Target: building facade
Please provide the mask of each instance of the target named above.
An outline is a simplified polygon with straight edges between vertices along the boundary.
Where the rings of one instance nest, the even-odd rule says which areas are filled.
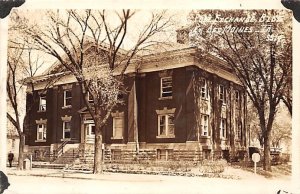
[[[142,65],[137,69],[134,64],[130,65],[126,71],[124,84],[128,92],[122,96],[124,103],[116,106],[103,129],[103,145],[105,160],[130,160],[135,159],[160,160],[183,160],[198,161],[211,158],[222,158],[229,159],[238,156],[246,151],[248,134],[246,124],[246,95],[245,88],[234,75],[229,67],[222,61],[212,56],[209,60],[201,60],[197,57],[199,51],[195,48],[176,43],[171,49],[153,54],[148,54],[144,56]],[[36,92],[27,94],[27,104],[32,106],[29,116],[29,123],[26,132],[26,151],[33,154],[35,159],[40,159],[60,148],[63,143],[65,151],[72,148],[82,152],[92,151],[94,140],[94,123],[86,109],[79,85],[72,75],[66,74],[44,92],[45,80],[42,75],[35,83]]]

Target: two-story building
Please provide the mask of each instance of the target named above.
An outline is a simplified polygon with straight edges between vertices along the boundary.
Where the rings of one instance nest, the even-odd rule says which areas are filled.
[[[103,129],[103,147],[106,160],[128,160],[136,158],[154,160],[182,160],[199,161],[213,157],[222,157],[228,159],[246,151],[247,134],[246,121],[246,92],[244,87],[227,64],[213,56],[206,60],[198,58],[199,52],[197,48],[174,42],[168,49],[161,51],[159,49],[152,53],[144,54],[142,63],[137,69],[134,62],[125,71],[126,78],[124,84],[129,92],[122,96],[124,103],[115,108]],[[71,74],[59,72],[57,67],[51,67],[51,75],[61,78],[45,91],[43,91],[49,75],[44,75],[34,78],[36,92],[27,94],[27,105],[32,106],[29,116],[29,124],[26,130],[26,139],[27,151],[33,154],[35,158],[41,158],[54,151],[64,144],[65,150],[72,148],[81,150],[88,146],[93,147],[94,139],[94,123],[85,107],[83,97],[76,79]],[[32,98],[37,95],[38,100]]]

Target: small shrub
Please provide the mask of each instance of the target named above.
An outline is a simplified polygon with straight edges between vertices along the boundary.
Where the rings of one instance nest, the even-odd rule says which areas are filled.
[[[202,173],[220,173],[224,172],[225,167],[227,166],[227,162],[224,160],[217,160],[215,161],[205,160],[201,163],[199,167],[199,171]]]

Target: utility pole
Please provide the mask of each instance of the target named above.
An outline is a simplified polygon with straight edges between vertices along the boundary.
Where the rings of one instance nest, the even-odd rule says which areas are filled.
[[[9,19],[5,18],[4,19],[0,19],[0,95],[1,93],[0,102],[0,154],[0,170],[6,172],[7,150],[7,133],[6,112],[6,79],[7,65],[7,61],[8,31],[8,20]]]

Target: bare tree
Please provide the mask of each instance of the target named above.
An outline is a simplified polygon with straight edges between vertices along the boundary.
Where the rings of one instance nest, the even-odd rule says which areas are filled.
[[[28,126],[27,121],[28,115],[33,106],[33,104],[27,106],[27,109],[25,110],[24,102],[25,102],[24,96],[26,89],[34,95],[33,92],[35,89],[33,83],[27,82],[28,78],[31,78],[35,76],[40,68],[43,66],[43,62],[39,60],[39,56],[33,56],[33,51],[27,46],[25,42],[19,44],[15,44],[9,41],[8,54],[8,58],[7,65],[8,63],[7,80],[7,98],[8,106],[7,117],[9,121],[15,129],[20,140],[19,147],[18,169],[23,169],[23,158],[24,160],[23,152],[25,144],[25,137],[26,135],[24,129]],[[49,79],[44,89],[45,91],[53,83],[55,79]],[[35,99],[39,99],[36,95]],[[29,86],[27,89],[25,85]]]
[[[171,19],[166,17],[166,12],[153,12],[144,26],[135,26],[131,23],[137,11],[127,10],[114,11],[96,10],[72,10],[60,11],[49,11],[46,13],[47,19],[47,25],[28,25],[28,19],[20,17],[18,19],[19,23],[22,27],[21,33],[25,36],[34,41],[33,45],[36,49],[46,53],[58,60],[59,64],[63,66],[65,71],[71,73],[76,79],[80,85],[81,90],[85,100],[85,104],[95,124],[95,136],[94,173],[102,173],[102,128],[107,121],[113,109],[118,102],[117,97],[119,93],[123,91],[122,84],[126,70],[133,59],[137,64],[139,59],[138,53],[142,51],[147,50],[150,46],[160,44],[160,41],[155,41],[154,37],[166,31],[171,25]],[[93,100],[93,104],[89,103],[86,97],[88,93]],[[96,69],[102,76],[95,76],[91,72]],[[121,49],[126,44],[130,45],[128,50]],[[134,33],[130,35],[129,31]]]
[[[245,10],[223,11],[218,10],[214,11],[210,10],[204,10],[202,11],[195,11],[190,14],[190,18],[192,22],[190,35],[191,43],[206,51],[201,53],[207,53],[218,56],[229,64],[232,69],[240,80],[247,88],[247,93],[258,113],[260,130],[264,141],[264,158],[263,162],[265,170],[271,171],[270,160],[270,137],[273,123],[276,113],[278,104],[282,99],[286,88],[290,86],[292,62],[291,58],[292,54],[291,43],[291,16],[288,12],[279,10],[273,10],[251,11]],[[205,54],[201,57],[208,58]]]

